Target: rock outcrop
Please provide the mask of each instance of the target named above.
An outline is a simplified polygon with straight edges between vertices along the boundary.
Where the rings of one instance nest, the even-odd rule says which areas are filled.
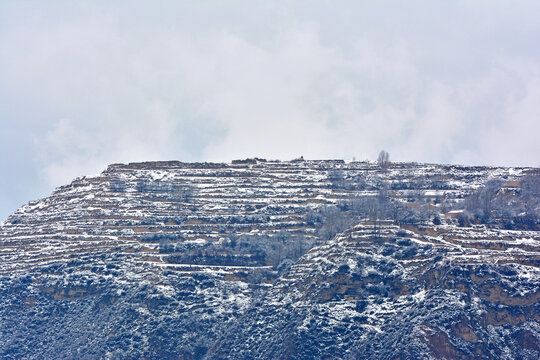
[[[3,223],[0,234],[0,358],[60,358],[291,359],[363,359],[472,358],[536,359],[540,358],[540,246],[537,169],[473,167],[403,163],[379,164],[338,161],[273,161],[249,159],[226,164],[206,163],[154,162],[110,165],[99,177],[79,178],[55,190],[51,196],[23,206]]]

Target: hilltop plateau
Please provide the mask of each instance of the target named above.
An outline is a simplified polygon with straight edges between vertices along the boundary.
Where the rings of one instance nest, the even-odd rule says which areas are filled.
[[[26,204],[9,217],[0,227],[0,359],[78,358],[209,359],[442,359],[540,359],[540,169],[378,162],[347,162],[340,160],[309,160],[277,161],[254,158],[224,163],[149,162],[111,165],[97,177],[82,177],[56,189],[51,196]]]

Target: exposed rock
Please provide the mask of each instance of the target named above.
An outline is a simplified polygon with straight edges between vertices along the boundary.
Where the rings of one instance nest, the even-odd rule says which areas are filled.
[[[0,235],[0,358],[173,358],[177,359],[226,358],[304,359],[355,358],[371,359],[462,358],[540,359],[540,238],[536,202],[523,203],[523,192],[536,194],[535,182],[527,178],[537,169],[472,167],[395,163],[384,166],[361,162],[293,160],[287,163],[256,158],[235,161],[231,164],[166,162],[112,164],[98,177],[78,179],[55,190],[52,196],[24,205],[3,224]],[[467,199],[486,199],[482,188],[495,179],[501,184],[498,192],[488,193],[493,204],[509,204],[498,208],[483,207],[475,216]]]

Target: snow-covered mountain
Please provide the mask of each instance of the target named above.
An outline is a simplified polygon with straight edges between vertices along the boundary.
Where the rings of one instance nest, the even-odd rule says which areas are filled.
[[[362,162],[247,159],[225,163],[152,162],[110,165],[99,177],[77,179],[43,199],[29,203],[7,219],[0,231],[0,359],[57,358],[302,359],[363,358],[367,359],[468,358],[540,359],[540,177],[538,169],[475,167],[406,163],[370,163]]]

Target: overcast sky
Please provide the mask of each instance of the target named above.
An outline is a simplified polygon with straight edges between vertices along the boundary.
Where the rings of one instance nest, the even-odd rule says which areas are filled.
[[[0,1],[0,221],[26,202],[49,195],[54,187],[67,183],[77,176],[99,174],[109,163],[154,160],[222,161],[255,156],[288,160],[302,155],[307,158],[375,159],[380,149],[387,149],[392,160],[470,164],[540,166],[540,1],[530,1],[252,1],[6,1]]]

